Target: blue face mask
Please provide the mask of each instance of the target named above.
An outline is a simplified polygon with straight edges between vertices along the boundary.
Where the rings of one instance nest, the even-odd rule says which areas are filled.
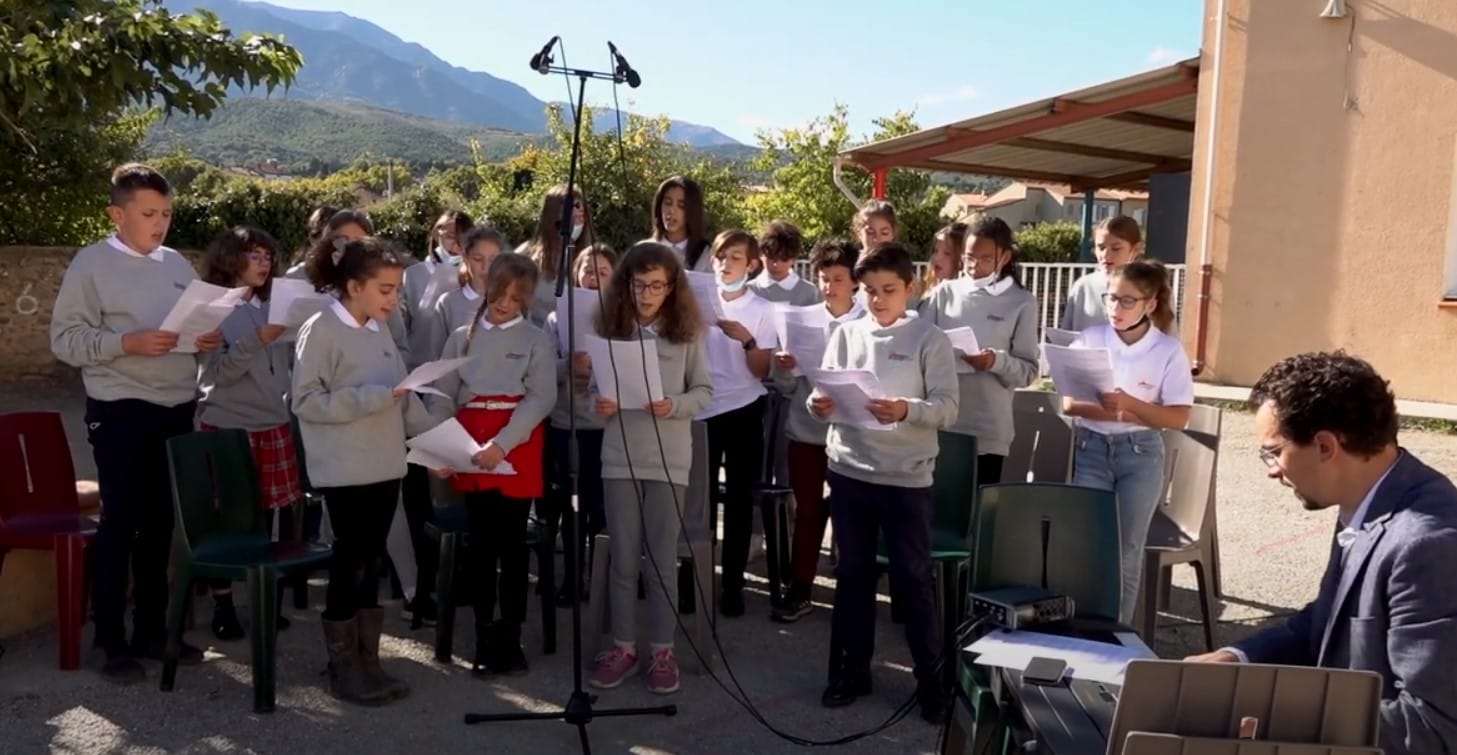
[[[724,293],[736,293],[743,289],[748,283],[749,277],[746,275],[737,281],[731,283],[725,282],[719,279],[717,283],[719,290]]]
[[[574,242],[579,239],[584,229],[584,224],[574,224],[571,233],[571,238]]]
[[[461,256],[451,254],[441,246],[437,245],[434,250],[435,257],[443,263],[453,266],[458,266],[462,260]]]

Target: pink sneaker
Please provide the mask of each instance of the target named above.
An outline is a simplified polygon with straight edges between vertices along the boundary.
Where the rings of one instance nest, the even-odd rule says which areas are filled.
[[[609,689],[617,687],[629,676],[637,672],[638,668],[636,651],[630,648],[614,645],[612,649],[598,654],[594,662],[595,666],[590,679],[590,684],[596,688]]]
[[[647,673],[647,678],[649,691],[658,694],[672,694],[680,689],[678,662],[673,649],[667,648],[653,652]]]

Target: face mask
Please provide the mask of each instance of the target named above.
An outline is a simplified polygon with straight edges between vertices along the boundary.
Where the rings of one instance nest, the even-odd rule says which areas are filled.
[[[743,289],[747,284],[749,279],[746,275],[734,283],[723,282],[720,278],[717,285],[721,292],[730,294],[735,293]]]
[[[458,255],[453,255],[448,252],[441,246],[437,246],[434,250],[435,257],[443,263],[454,266],[458,266],[462,262],[462,257]]]
[[[574,241],[578,240],[584,229],[583,224],[574,224],[571,233],[571,239]]]
[[[983,289],[995,283],[997,279],[997,273],[992,273],[987,276],[979,278],[973,277],[971,279],[972,289]]]
[[[1133,331],[1139,328],[1149,321],[1149,317],[1147,311],[1134,323],[1125,328],[1115,329],[1119,332],[1125,333]]]

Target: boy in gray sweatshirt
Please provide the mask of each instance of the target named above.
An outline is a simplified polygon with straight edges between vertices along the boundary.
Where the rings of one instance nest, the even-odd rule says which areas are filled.
[[[166,574],[173,524],[166,441],[193,430],[199,357],[217,349],[223,338],[217,330],[197,338],[193,344],[178,344],[179,334],[157,330],[197,272],[179,253],[162,246],[171,218],[171,189],[163,175],[143,164],[119,166],[112,176],[108,213],[117,233],[77,252],[64,277],[53,310],[50,333],[52,351],[60,361],[81,369],[87,398],[85,416],[104,506],[93,554],[92,602],[96,623],[95,643],[107,656],[101,674],[112,681],[135,682],[146,678],[138,657],[161,660],[165,642]],[[129,569],[133,584],[134,620],[132,642],[126,642],[124,621]],[[202,651],[183,642],[182,661],[201,663]]]
[[[817,389],[807,403],[813,415],[830,423],[826,450],[829,461],[830,509],[839,556],[831,640],[830,681],[821,702],[828,707],[847,706],[870,691],[870,667],[874,646],[877,535],[883,531],[889,562],[892,590],[904,608],[907,640],[913,657],[923,718],[937,723],[947,715],[946,696],[934,667],[938,649],[931,562],[932,475],[939,449],[938,432],[950,426],[958,413],[958,390],[951,344],[944,332],[907,310],[913,267],[908,250],[896,241],[876,247],[856,262],[856,280],[867,293],[869,316],[843,324],[830,337],[823,365],[826,370],[851,369],[874,372],[886,397],[869,399],[867,409],[878,423],[895,427],[870,429],[843,421],[833,401]]]

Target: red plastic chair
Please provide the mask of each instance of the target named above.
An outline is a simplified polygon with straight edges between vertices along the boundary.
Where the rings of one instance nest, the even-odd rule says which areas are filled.
[[[9,550],[51,550],[55,556],[57,605],[56,620],[59,637],[59,665],[64,670],[79,669],[88,580],[85,551],[96,535],[96,522],[81,513],[77,495],[74,465],[60,414],[55,412],[0,414],[0,569]]]

